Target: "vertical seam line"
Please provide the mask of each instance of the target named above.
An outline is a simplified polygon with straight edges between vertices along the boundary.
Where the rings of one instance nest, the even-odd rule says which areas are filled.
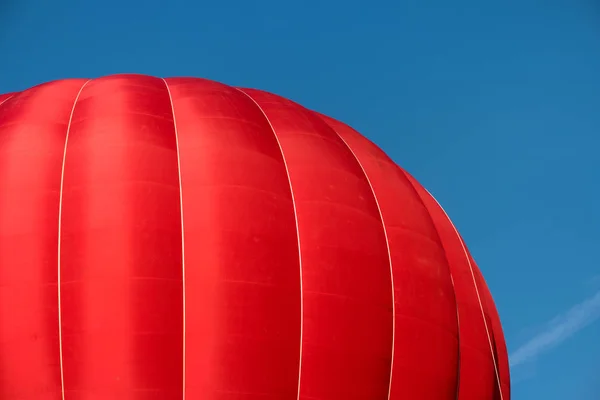
[[[62,223],[63,194],[66,157],[69,138],[74,113],[76,105],[84,88],[92,79],[88,79],[79,90],[75,98],[70,114],[67,126],[63,151],[63,157],[62,162],[59,195],[58,224],[57,262],[57,293],[58,315],[58,328],[59,350],[59,362],[61,386],[61,396],[62,400],[65,400],[65,388],[64,375],[63,352],[62,323],[61,283],[61,269],[62,253],[61,255]]]
[[[501,387],[497,363],[495,355],[493,350],[491,338],[483,305],[476,280],[471,261],[464,242],[454,224],[442,206],[428,190],[424,188],[429,195],[436,203],[441,210],[452,227],[459,240],[462,249],[468,264],[476,293],[486,332],[490,352],[494,367],[496,379],[496,383],[498,386],[500,396],[500,400],[503,400],[502,387]]]
[[[447,264],[455,302],[455,308],[457,323],[457,373],[456,386],[455,399],[458,400],[459,396],[462,376],[460,372],[461,360],[461,346],[460,323],[460,316],[458,308],[458,302],[453,274],[452,273],[452,269],[448,255],[437,226],[426,204],[406,172],[402,168],[398,167],[398,169],[405,178],[420,202],[423,205],[439,241]],[[426,189],[422,188],[428,193]]]
[[[181,235],[182,261],[182,336],[182,391],[182,399],[185,400],[186,396],[186,284],[185,279],[186,275],[185,264],[185,245],[184,222],[183,199],[183,194],[181,172],[181,164],[178,129],[176,119],[172,95],[171,91],[167,82],[164,78],[161,78],[167,90],[172,114],[174,131],[176,144],[177,162],[178,173],[179,193],[180,213]]]
[[[260,111],[268,123],[280,150],[288,181],[290,190],[294,215],[296,227],[299,263],[300,283],[300,337],[299,356],[298,379],[297,399],[300,400],[300,394],[302,371],[303,341],[304,308],[303,289],[302,255],[301,252],[300,235],[296,202],[288,166],[284,152],[281,143],[269,118],[257,101],[243,90],[236,87],[235,89],[251,100]]]
[[[396,324],[395,288],[394,279],[393,266],[388,234],[380,204],[370,179],[363,165],[354,151],[347,142],[343,139],[341,135],[322,118],[315,113],[313,113],[327,125],[345,145],[352,155],[361,169],[370,189],[377,208],[385,239],[390,273],[392,301],[392,341],[391,350],[390,373],[387,398],[389,400],[391,395],[394,363],[395,346]]]
[[[12,95],[11,95],[2,101],[0,102],[0,106],[1,106],[9,100],[13,98],[14,96],[15,98],[15,94],[14,94]]]
[[[496,356],[498,351],[497,346],[498,346],[493,324],[490,320],[490,325],[487,324],[487,320],[485,317],[486,312],[490,315],[490,310],[487,306],[490,304],[484,304],[484,300],[481,300],[481,309],[486,326],[492,359],[494,363],[498,388],[500,395],[500,400],[504,399],[503,398],[502,380],[500,376],[500,360]],[[479,290],[480,287],[477,282],[477,277],[474,271],[477,266],[475,262],[475,267],[473,267],[474,258],[468,250],[466,245],[462,237],[455,228],[467,257],[475,288],[480,297]],[[480,271],[479,276],[483,281],[485,279]],[[489,300],[493,302],[493,298]]]

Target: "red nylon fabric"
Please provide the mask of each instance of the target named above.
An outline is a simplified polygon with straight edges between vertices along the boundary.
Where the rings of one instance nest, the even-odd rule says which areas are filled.
[[[0,95],[0,399],[47,400],[295,400],[493,400],[510,400],[508,364],[500,320],[485,281],[444,211],[422,186],[367,139],[348,126],[274,94],[193,78],[158,78],[140,75],[114,75],[91,80],[63,80],[43,84],[19,93]]]

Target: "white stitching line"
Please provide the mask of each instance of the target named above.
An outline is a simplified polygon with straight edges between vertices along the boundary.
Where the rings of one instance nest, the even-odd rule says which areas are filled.
[[[63,193],[66,155],[71,125],[76,105],[83,90],[91,80],[91,79],[84,83],[77,94],[72,107],[67,127],[63,152],[63,159],[61,169],[61,176],[59,194],[58,227],[57,270],[57,285],[58,307],[58,323],[59,345],[59,358],[62,400],[65,400],[65,388],[64,377],[63,354],[62,331],[61,285],[61,243],[62,233],[61,235],[62,219]]]
[[[4,100],[0,102],[0,106],[1,106],[9,100],[13,98],[14,96],[15,98],[15,94],[11,95],[4,99]]]
[[[461,342],[462,338],[460,332],[460,317],[458,305],[458,301],[456,293],[456,289],[450,260],[448,256],[448,252],[444,244],[438,227],[433,217],[422,196],[417,189],[417,185],[428,193],[426,189],[417,182],[413,182],[413,178],[405,171],[399,168],[404,176],[407,180],[420,202],[424,207],[431,222],[434,230],[439,241],[448,267],[448,271],[452,287],[455,304],[457,335],[457,374],[455,399],[458,400],[460,392],[461,378],[460,372],[461,358],[462,355],[461,350]]]
[[[280,149],[284,166],[285,167],[291,194],[297,235],[300,272],[300,312],[301,316],[300,327],[300,350],[298,374],[298,388],[297,399],[300,400],[300,389],[302,366],[303,344],[303,326],[304,312],[303,289],[302,259],[300,241],[300,235],[299,230],[297,210],[295,198],[287,163],[283,149],[272,124],[268,117],[260,105],[248,94],[243,90],[239,88],[233,88],[235,89],[250,99],[257,107],[261,112],[267,121],[270,127]]]
[[[183,307],[183,357],[182,356],[183,362],[182,383],[183,387],[182,392],[183,400],[186,398],[186,299],[185,266],[185,247],[184,240],[185,240],[184,229],[183,195],[181,173],[181,166],[179,142],[179,138],[172,95],[167,82],[164,78],[161,78],[164,83],[168,93],[172,113],[174,130],[176,143],[178,169],[179,189],[180,207],[182,255],[182,295],[183,299],[182,303]]]
[[[486,318],[485,317],[485,313],[479,291],[472,265],[465,244],[460,235],[457,229],[442,206],[428,190],[424,188],[425,190],[438,205],[446,217],[452,227],[458,238],[468,263],[477,297],[485,328],[491,355],[493,361],[496,378],[500,396],[500,400],[503,400],[503,396],[497,364],[493,349],[491,338]]]
[[[427,212],[428,218],[430,221],[442,248],[445,260],[448,267],[448,271],[452,288],[452,291],[455,302],[455,306],[457,334],[457,373],[456,386],[455,399],[458,400],[461,382],[460,370],[461,356],[460,318],[454,280],[447,250],[443,243],[440,233],[440,231],[429,209],[425,203],[423,197],[419,192],[417,188],[417,185],[426,191],[426,189],[412,178],[406,171],[399,167],[397,167],[401,174],[407,181],[415,194]]]
[[[360,167],[368,183],[377,207],[385,238],[390,272],[391,282],[392,304],[392,336],[391,357],[390,374],[387,399],[390,400],[393,375],[395,343],[396,322],[395,301],[395,290],[393,268],[389,239],[380,204],[370,179],[366,171],[355,152],[336,130],[332,127],[324,120],[323,120],[341,140],[352,154]]]
[[[499,366],[500,360],[496,359],[494,351],[494,347],[497,343],[492,343],[494,340],[492,338],[493,335],[495,340],[494,331],[494,327],[490,325],[488,330],[487,320],[485,318],[485,313],[482,300],[480,301],[481,311],[482,311],[484,320],[486,324],[486,332],[488,335],[488,340],[490,347],[491,354],[495,369],[497,382],[500,396],[500,400],[504,399],[503,398],[502,381],[500,377]],[[479,298],[479,287],[477,283],[473,267],[471,262],[472,256],[467,249],[464,241],[460,235],[459,236],[460,240],[463,248],[466,253],[473,279],[475,288]],[[480,274],[481,279],[486,279]],[[489,313],[490,313],[490,309],[486,309]]]

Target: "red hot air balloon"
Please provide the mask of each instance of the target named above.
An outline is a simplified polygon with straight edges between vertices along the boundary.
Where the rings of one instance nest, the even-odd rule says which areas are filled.
[[[43,400],[406,400],[510,400],[508,357],[499,317],[484,279],[451,221],[429,193],[376,146],[347,125],[307,109],[287,99],[260,90],[235,88],[204,79],[119,75],[90,80],[61,80],[0,97],[0,399]]]

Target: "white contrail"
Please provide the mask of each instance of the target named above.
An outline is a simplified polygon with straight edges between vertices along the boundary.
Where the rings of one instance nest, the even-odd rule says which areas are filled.
[[[576,305],[566,312],[557,316],[548,323],[546,329],[541,333],[535,336],[515,351],[510,356],[510,365],[513,367],[527,362],[534,359],[542,353],[556,346],[600,318],[600,290],[595,295]]]

